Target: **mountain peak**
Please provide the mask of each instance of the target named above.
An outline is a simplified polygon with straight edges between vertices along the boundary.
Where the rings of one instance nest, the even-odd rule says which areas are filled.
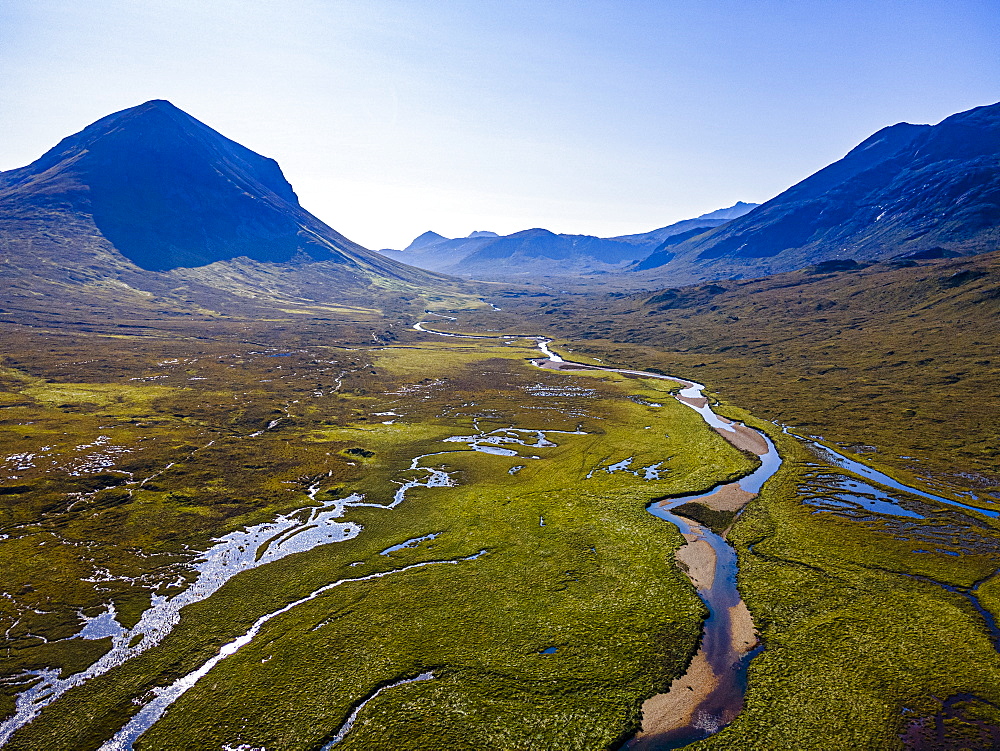
[[[820,170],[750,212],[710,232],[687,239],[662,258],[666,273],[683,280],[758,275],[791,270],[829,260],[877,261],[910,252],[943,250],[964,254],[995,250],[1000,233],[1000,174],[996,168],[1000,154],[1000,102],[957,113],[934,125],[899,123],[878,130],[837,161]]]
[[[121,254],[143,269],[160,271],[178,267],[192,267],[242,256],[264,262],[287,261],[297,256],[330,258],[331,248],[303,230],[304,225],[326,226],[304,211],[277,163],[227,138],[166,100],[153,100],[104,117],[62,141],[29,166],[0,174],[0,207],[27,217],[32,212],[59,212],[90,216],[99,231]]]
[[[437,233],[432,231],[426,231],[413,240],[405,249],[405,251],[414,251],[449,239]]]

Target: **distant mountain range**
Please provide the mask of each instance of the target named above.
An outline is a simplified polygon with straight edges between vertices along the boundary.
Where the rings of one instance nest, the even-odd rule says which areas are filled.
[[[840,159],[761,205],[743,203],[646,233],[609,238],[556,234],[538,228],[503,237],[475,233],[475,237],[448,239],[431,232],[420,236],[404,251],[382,251],[386,255],[422,268],[485,279],[519,281],[548,276],[585,278],[596,273],[614,274],[619,286],[654,288],[731,278],[755,278],[835,261],[865,263],[909,254],[923,259],[961,256],[995,250],[1000,244],[1000,103],[958,113],[933,126],[901,123],[880,130]]]
[[[753,209],[757,205],[741,202],[735,205],[645,233],[606,238],[583,235],[557,234],[545,229],[530,229],[504,236],[492,232],[476,231],[467,237],[450,239],[431,231],[421,234],[404,250],[381,250],[382,254],[420,268],[462,276],[493,280],[517,280],[552,275],[578,275],[599,272],[621,271],[658,250],[665,241],[677,235],[689,236],[693,231],[702,232],[720,225]]]
[[[908,253],[958,255],[973,254],[997,249],[1000,238],[1000,103],[956,114],[933,126],[902,123],[881,129],[842,158],[744,215],[714,229],[665,246],[633,267],[648,279],[671,284],[732,277],[751,278],[797,269],[828,260],[875,261]]]
[[[824,264],[830,268],[906,256],[923,259],[956,257],[995,250],[1000,242],[1000,103],[956,114],[933,126],[901,123],[879,131],[839,160],[761,205],[742,203],[648,232],[609,238],[554,233],[537,227],[505,236],[484,230],[456,239],[425,231],[404,250],[370,251],[351,241],[302,208],[276,162],[239,145],[164,100],[156,100],[109,115],[63,140],[31,165],[0,174],[0,308],[56,309],[70,298],[142,306],[154,299],[176,311],[196,306],[219,311],[241,306],[287,307],[315,303],[371,308],[372,300],[393,298],[418,307],[422,300],[468,294],[470,287],[448,275],[513,283],[572,277],[581,289],[652,289],[720,279],[752,278]]]
[[[169,296],[172,290],[184,287],[181,297],[190,297],[194,288],[250,300],[307,298],[340,301],[353,297],[364,298],[370,288],[419,289],[452,285],[443,278],[399,263],[352,242],[303,209],[277,163],[230,140],[168,102],[157,99],[105,117],[67,138],[28,166],[0,173],[0,246],[4,252],[0,271],[8,298],[15,287],[34,295],[45,284],[61,285],[63,296],[81,285],[102,285],[88,294],[127,296],[129,290]]]

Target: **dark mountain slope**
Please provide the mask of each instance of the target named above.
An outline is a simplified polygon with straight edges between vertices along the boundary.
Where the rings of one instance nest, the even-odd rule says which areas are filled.
[[[150,294],[184,299],[193,279],[204,293],[202,303],[229,309],[234,299],[284,305],[291,300],[360,301],[380,296],[379,290],[455,292],[455,282],[402,264],[355,244],[303,209],[276,162],[241,146],[165,101],[153,101],[105,117],[63,141],[29,166],[0,174],[0,274],[5,278],[5,300],[18,288],[30,297],[54,286],[64,296],[76,294],[82,284],[93,302],[112,299],[139,303]]]
[[[532,259],[540,259],[561,261],[574,260],[580,257],[587,257],[603,264],[616,264],[633,259],[636,254],[635,248],[627,243],[584,235],[560,235],[544,229],[534,228],[502,237],[492,238],[479,249],[471,253],[456,265],[456,269],[474,269],[496,262],[516,266]]]
[[[666,264],[676,255],[673,249],[681,243],[705,233],[710,230],[712,226],[696,226],[691,229],[669,237],[656,247],[650,255],[633,266],[630,270],[640,271],[659,267]]]
[[[700,279],[756,276],[790,270],[831,258],[873,260],[939,247],[965,254],[994,250],[1000,240],[1000,103],[954,115],[934,126],[901,123],[881,130],[852,150],[849,154],[742,217],[676,247],[672,256],[664,256],[656,274],[663,281],[682,282]],[[643,266],[648,267],[657,259],[649,259]]]

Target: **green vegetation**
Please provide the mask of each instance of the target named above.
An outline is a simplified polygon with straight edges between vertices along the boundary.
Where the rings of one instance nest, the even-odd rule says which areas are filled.
[[[731,280],[651,294],[608,297],[542,294],[498,298],[503,312],[480,312],[469,320],[479,327],[538,330],[546,335],[573,339],[575,353],[586,353],[612,365],[658,370],[705,383],[721,397],[766,419],[792,426],[801,434],[816,434],[889,467],[975,493],[982,498],[1000,500],[1000,308],[1000,251],[967,258],[907,264],[875,264],[859,270],[819,274],[806,270],[753,280]]]
[[[113,601],[122,624],[132,625],[154,595],[174,595],[192,578],[183,564],[221,535],[311,504],[304,491],[318,483],[317,502],[361,492],[373,503],[389,503],[400,482],[426,474],[408,469],[414,456],[431,453],[420,466],[443,468],[453,477],[454,487],[412,488],[398,508],[351,507],[343,519],[364,527],[355,539],[315,548],[240,574],[208,599],[185,608],[179,625],[160,645],[67,693],[14,735],[8,748],[94,749],[125,723],[151,691],[198,667],[259,618],[331,582],[431,561],[452,561],[487,551],[474,560],[440,564],[338,587],[269,622],[253,642],[219,664],[137,741],[137,749],[204,748],[243,743],[275,749],[313,748],[332,735],[357,705],[381,686],[432,669],[436,680],[399,686],[366,705],[343,748],[607,748],[636,728],[641,702],[681,673],[697,644],[704,607],[672,560],[681,535],[644,510],[653,497],[697,491],[747,472],[753,463],[667,395],[674,383],[595,372],[561,373],[532,367],[533,343],[435,339],[372,349],[340,349],[315,343],[311,329],[303,332],[254,333],[250,342],[19,333],[4,362],[2,442],[23,459],[4,457],[0,559],[8,584],[2,612],[9,643],[6,676],[48,665],[77,671],[109,647],[108,641],[65,640]],[[519,456],[491,456],[442,439],[508,428],[548,431],[549,445],[517,446]],[[632,471],[663,461],[659,481],[607,468],[632,456]],[[432,532],[437,538],[384,556],[385,548]],[[8,714],[25,678],[5,683]]]
[[[786,463],[765,494],[747,508],[729,536],[740,553],[740,588],[768,647],[751,665],[745,710],[735,723],[696,748],[903,748],[900,736],[910,720],[935,714],[934,698],[968,694],[993,703],[1000,701],[1000,661],[984,622],[965,598],[933,583],[967,586],[995,569],[995,555],[934,556],[913,553],[914,543],[885,533],[877,522],[865,523],[811,510],[798,500],[798,483],[816,458],[788,438],[777,436]],[[993,527],[987,533],[997,542],[999,532]]]
[[[239,746],[314,750],[335,733],[356,706],[384,686],[433,670],[435,679],[397,686],[367,703],[340,748],[611,748],[637,728],[642,699],[665,689],[695,651],[705,609],[672,559],[681,535],[644,510],[652,498],[701,492],[748,472],[755,460],[731,447],[670,395],[674,382],[594,371],[547,371],[529,365],[537,353],[529,339],[435,339],[408,330],[416,298],[378,320],[363,309],[308,311],[257,321],[220,314],[212,320],[137,323],[128,331],[97,321],[60,333],[5,324],[0,399],[0,564],[6,573],[0,616],[7,635],[3,714],[40,667],[79,671],[110,647],[108,639],[69,639],[112,602],[122,625],[133,625],[154,596],[174,596],[192,581],[191,560],[221,535],[356,492],[387,505],[402,482],[426,477],[411,461],[449,473],[453,487],[411,488],[397,508],[350,506],[342,519],[364,527],[357,537],[284,558],[238,575],[209,598],[184,609],[180,623],[161,644],[58,699],[11,739],[9,749],[95,749],[128,721],[152,692],[203,664],[258,619],[330,583],[427,563],[424,567],[343,584],[267,622],[253,641],[217,665],[136,742],[137,750]],[[435,326],[470,331],[494,329],[556,335],[555,349],[579,361],[650,369],[703,381],[729,401],[823,439],[909,483],[986,508],[1000,489],[996,455],[995,260],[985,257],[904,268],[885,265],[839,274],[796,274],[641,298],[620,298],[596,312],[589,297],[510,298],[501,312],[484,312],[455,297],[461,320]],[[920,517],[853,517],[802,501],[838,498],[822,479],[837,471],[797,439],[725,402],[715,410],[770,432],[786,462],[778,474],[739,516],[689,503],[677,511],[727,534],[740,556],[740,589],[767,646],[751,665],[745,710],[735,722],[696,748],[903,748],[940,730],[936,740],[990,748],[1000,717],[1000,655],[967,593],[1000,616],[1000,523],[916,497],[899,501]],[[511,428],[565,432],[519,433],[518,457],[472,451],[471,439]],[[434,534],[435,538],[380,556],[390,546]],[[967,264],[984,272],[947,286]],[[644,480],[642,469],[660,462],[660,479]]]
[[[733,511],[723,511],[712,509],[700,503],[690,502],[671,508],[672,512],[693,520],[721,534],[730,527],[737,514]]]
[[[542,300],[507,299],[503,314],[479,314],[469,320],[573,338],[573,348],[617,366],[642,367],[704,382],[725,398],[804,433],[818,435],[906,483],[987,508],[995,508],[1000,486],[996,454],[1000,441],[995,343],[998,338],[998,258],[994,255],[908,267],[878,265],[855,272],[821,275],[798,272],[756,281],[730,282],[614,301],[597,310],[586,296],[549,297]],[[715,410],[769,431],[786,461],[780,472],[738,518],[728,535],[740,558],[740,589],[767,646],[751,665],[745,712],[730,726],[695,748],[902,748],[930,727],[952,728],[931,741],[963,748],[993,748],[1000,733],[995,706],[1000,703],[1000,658],[983,618],[961,592],[984,580],[975,593],[982,608],[1000,614],[996,565],[1000,533],[998,522],[914,498],[903,501],[926,517],[920,522],[851,519],[804,504],[818,469],[835,472],[800,442],[730,405]],[[690,503],[681,513],[718,528],[728,523]],[[968,695],[961,711],[944,706]]]

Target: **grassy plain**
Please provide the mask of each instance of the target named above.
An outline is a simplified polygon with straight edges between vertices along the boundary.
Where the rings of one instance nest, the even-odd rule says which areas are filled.
[[[1000,529],[983,518],[966,517],[964,521],[991,543],[977,554],[914,553],[928,544],[903,537],[877,517],[864,521],[819,511],[802,503],[804,478],[817,467],[819,459],[795,440],[774,431],[785,463],[764,494],[747,508],[728,535],[740,555],[740,589],[767,647],[750,666],[749,685],[744,711],[732,725],[692,748],[704,749],[837,748],[880,749],[911,747],[900,736],[914,723],[937,715],[940,699],[965,694],[980,711],[1000,702],[1000,657],[985,622],[965,597],[945,587],[968,587],[995,571]],[[941,748],[991,748],[993,741],[973,724],[957,720],[941,740]],[[951,511],[939,504],[929,504],[922,510],[933,509],[914,534],[939,529],[954,521]]]
[[[268,623],[252,643],[218,665],[137,741],[136,749],[199,749],[244,743],[276,749],[316,748],[336,731],[357,704],[385,684],[432,669],[436,679],[388,690],[364,708],[342,748],[608,748],[636,728],[641,701],[680,674],[697,643],[704,608],[672,558],[681,536],[643,508],[655,496],[697,491],[747,471],[753,462],[706,428],[697,415],[669,398],[671,383],[609,374],[551,372],[531,367],[532,343],[434,339],[417,333],[395,346],[332,346],[351,337],[330,325],[327,338],[313,326],[243,327],[241,335],[186,337],[6,330],[0,441],[4,448],[0,501],[0,558],[7,595],[0,602],[6,648],[3,715],[13,710],[13,695],[33,680],[24,670],[52,667],[78,671],[109,647],[109,641],[72,639],[85,621],[113,603],[124,626],[133,624],[154,595],[176,595],[192,578],[185,564],[220,535],[311,504],[305,490],[320,481],[317,502],[359,491],[376,504],[390,502],[399,482],[424,476],[408,469],[415,455],[447,451],[422,461],[452,474],[454,487],[411,489],[397,508],[351,507],[344,518],[364,527],[358,538],[313,549],[240,574],[210,598],[184,609],[180,623],[163,643],[58,699],[11,739],[8,748],[95,749],[130,717],[149,693],[202,664],[258,618],[328,583],[423,562],[479,557],[340,586]],[[517,446],[517,457],[484,454],[443,438],[511,427],[585,434],[548,434],[553,446]],[[663,461],[658,481],[603,469],[632,456],[634,469]],[[433,532],[438,538],[382,556],[388,546]]]
[[[829,273],[806,270],[759,280],[728,281],[659,293],[605,298],[537,293],[500,300],[503,313],[479,313],[474,323],[538,329],[602,363],[658,370],[706,383],[715,396],[803,434],[817,436],[906,483],[983,508],[996,509],[1000,498],[1000,371],[995,348],[1000,335],[1000,257],[996,255],[913,264],[879,264],[853,271]],[[1000,663],[995,634],[961,591],[974,587],[980,605],[1000,618],[997,569],[1000,538],[997,521],[910,497],[905,504],[926,516],[919,523],[849,518],[802,503],[815,493],[815,474],[835,471],[798,440],[730,405],[722,410],[769,431],[786,461],[781,471],[739,517],[729,535],[740,556],[740,588],[767,646],[750,668],[746,709],[732,725],[696,748],[995,748],[1000,738]]]
[[[408,330],[412,304],[380,319],[357,311],[258,321],[230,318],[136,322],[130,329],[92,319],[72,332],[33,319],[33,327],[7,326],[0,382],[0,535],[0,562],[7,577],[0,609],[6,641],[4,714],[30,679],[23,671],[49,666],[78,671],[108,648],[107,640],[68,639],[111,601],[128,627],[155,594],[174,595],[191,579],[186,563],[217,536],[311,504],[305,490],[320,481],[317,502],[359,491],[376,503],[388,503],[417,455],[449,451],[422,461],[451,473],[456,486],[411,490],[397,509],[351,508],[344,519],[365,527],[356,539],[317,548],[241,574],[207,600],[185,609],[180,624],[161,645],[59,699],[12,739],[10,748],[95,749],[137,710],[135,701],[200,665],[257,619],[327,583],[430,561],[449,561],[363,583],[346,583],[268,623],[254,641],[211,671],[137,742],[137,750],[261,745],[271,749],[318,748],[377,688],[433,669],[436,679],[392,688],[365,706],[340,748],[611,748],[636,727],[640,702],[682,672],[696,645],[704,608],[672,560],[680,535],[643,510],[653,497],[700,491],[745,472],[752,464],[668,395],[669,382],[590,372],[552,372],[530,366],[531,342],[432,338]],[[802,502],[830,492],[816,482],[833,467],[760,416],[817,435],[902,480],[984,508],[994,507],[1000,483],[997,455],[997,258],[988,256],[904,267],[885,264],[838,274],[799,273],[612,300],[543,294],[497,298],[504,311],[465,310],[452,328],[555,335],[555,349],[583,362],[655,369],[707,383],[724,413],[770,432],[786,462],[734,524],[728,535],[740,555],[740,589],[767,646],[750,667],[746,709],[732,725],[696,746],[700,748],[994,748],[1000,740],[1000,660],[987,623],[963,592],[973,589],[980,605],[1000,617],[998,522],[913,497],[903,501],[924,519],[850,518]],[[518,458],[484,454],[444,438],[510,427],[577,432],[548,435],[556,446],[518,447]],[[664,461],[660,480],[604,469],[631,456],[633,469]],[[383,556],[386,547],[432,533],[436,539]]]

